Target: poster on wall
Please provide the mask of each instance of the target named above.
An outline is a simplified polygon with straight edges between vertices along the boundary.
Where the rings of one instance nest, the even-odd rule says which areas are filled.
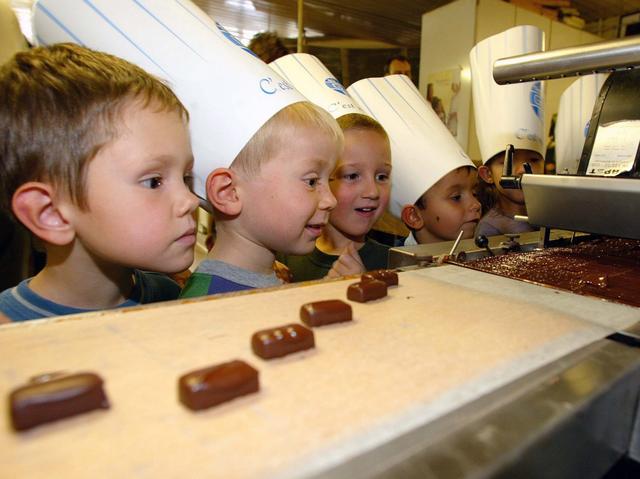
[[[436,113],[446,126],[454,137],[458,140],[458,110],[459,96],[461,85],[461,77],[462,67],[431,73],[427,77],[427,88],[426,97],[429,102]]]

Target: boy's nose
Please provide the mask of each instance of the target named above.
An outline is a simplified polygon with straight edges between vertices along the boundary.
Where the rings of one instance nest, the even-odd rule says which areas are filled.
[[[196,209],[199,204],[199,199],[190,189],[186,187],[180,191],[180,195],[178,201],[176,202],[177,208],[177,212],[178,216],[182,216],[193,213]]]
[[[321,189],[321,196],[319,204],[319,209],[324,210],[328,210],[330,211],[334,209],[337,204],[337,201],[335,197],[332,193],[330,188],[328,186]]]
[[[364,186],[363,193],[362,195],[364,198],[375,199],[379,198],[380,194],[380,190],[379,186],[375,180],[375,179],[366,180],[366,184]]]
[[[470,206],[470,210],[475,212],[478,211],[478,213],[481,209],[481,204],[476,197],[472,197],[471,203]]]

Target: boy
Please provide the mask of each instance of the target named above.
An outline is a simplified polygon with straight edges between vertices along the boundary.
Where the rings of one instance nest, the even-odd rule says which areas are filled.
[[[273,270],[276,251],[298,255],[309,254],[329,219],[329,214],[336,204],[328,183],[338,155],[342,148],[343,136],[336,122],[328,113],[308,102],[298,102],[285,107],[268,120],[242,149],[229,168],[217,168],[208,175],[206,183],[207,199],[213,207],[216,230],[216,241],[208,255],[187,282],[180,296],[188,297],[272,286],[281,284]]]
[[[179,292],[178,286],[164,275],[140,272],[137,268],[174,274],[185,269],[192,263],[195,227],[192,215],[198,202],[190,190],[193,161],[187,125],[188,114],[178,99],[168,87],[139,68],[121,59],[72,44],[59,44],[18,54],[0,69],[0,204],[44,243],[47,255],[46,266],[37,275],[0,294],[0,311],[15,321],[175,299]]]
[[[474,195],[476,183],[476,172],[473,164],[434,111],[411,82],[405,76],[393,75],[387,77],[358,81],[348,89],[356,101],[382,124],[390,136],[394,167],[390,206],[390,212],[400,218],[412,233],[405,241],[405,245],[442,241],[455,240],[462,229],[464,238],[472,237],[475,226],[480,217],[480,206]]]
[[[476,198],[477,178],[476,170],[469,166],[461,166],[448,173],[431,187],[412,205],[405,205],[402,210],[401,216],[404,223],[411,231],[412,235],[405,240],[405,245],[418,244],[455,240],[462,229],[463,233],[462,239],[472,238],[481,215],[481,206]]]
[[[337,200],[337,205],[331,213],[328,225],[316,242],[313,252],[303,256],[283,256],[279,258],[289,269],[295,282],[354,274],[369,270],[386,268],[388,260],[388,247],[366,237],[376,220],[380,218],[388,205],[391,186],[391,151],[388,137],[383,127],[375,120],[363,114],[351,113],[340,117],[337,121],[344,133],[345,145],[330,180],[331,190]]]
[[[523,175],[524,171],[523,163],[529,163],[534,174],[544,174],[543,110],[544,98],[544,88],[540,81],[510,85],[498,85],[493,78],[493,64],[497,59],[541,51],[544,45],[543,32],[535,26],[517,26],[481,41],[470,52],[470,60],[475,120],[483,165],[477,171],[482,181],[479,192],[486,215],[480,220],[475,234],[488,236],[509,233],[520,233],[534,231],[534,227],[525,222],[514,220],[516,215],[526,216],[526,207],[522,190],[505,189],[500,185],[507,143],[515,147],[512,171],[515,176]]]

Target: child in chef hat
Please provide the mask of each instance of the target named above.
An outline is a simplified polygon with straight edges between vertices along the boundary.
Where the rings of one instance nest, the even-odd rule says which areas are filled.
[[[13,320],[19,321],[176,299],[180,291],[179,286],[164,275],[147,271],[174,273],[188,268],[194,257],[195,225],[192,216],[199,202],[191,190],[193,158],[188,129],[188,113],[169,87],[138,67],[122,59],[73,44],[63,43],[19,53],[0,68],[0,193],[0,208],[12,215],[41,241],[47,253],[46,265],[39,273],[0,294],[0,311]]]
[[[404,244],[412,244],[454,240],[463,230],[463,238],[471,238],[480,215],[480,206],[475,197],[477,179],[475,167],[433,110],[407,78],[398,75],[359,81],[347,89],[361,107],[380,122],[389,134],[394,164],[390,211],[402,219],[411,232]]]
[[[514,216],[527,214],[522,190],[503,188],[500,184],[503,169],[506,146],[511,143],[515,149],[512,172],[516,176],[524,173],[524,163],[529,163],[533,173],[544,174],[543,109],[543,84],[539,81],[509,85],[498,85],[493,78],[493,63],[499,59],[543,50],[544,43],[543,32],[535,26],[518,26],[479,42],[470,52],[470,60],[472,79],[472,88],[476,126],[483,165],[477,170],[481,181],[481,194],[485,214],[478,224],[476,235],[493,235],[534,231],[534,227],[525,222],[515,221]]]
[[[326,277],[334,277],[387,267],[389,248],[367,237],[373,225],[386,209],[389,200],[391,167],[391,154],[388,136],[383,127],[373,118],[362,113],[337,80],[316,57],[306,54],[290,54],[269,64],[309,99],[329,112],[335,117],[344,134],[345,145],[331,176],[331,190],[337,200],[337,205],[331,213],[329,222],[316,242],[313,252],[306,255],[280,255],[281,261],[289,267],[294,281],[302,281]]]
[[[336,123],[327,113],[305,101],[304,97],[222,27],[190,2],[149,2],[143,6],[138,2],[40,0],[35,6],[34,21],[38,38],[47,43],[59,41],[79,41],[98,50],[109,52],[130,60],[169,82],[190,113],[194,157],[194,191],[206,207],[213,210],[216,226],[216,240],[211,251],[185,285],[183,296],[194,296],[280,284],[272,270],[276,249],[301,254],[309,252],[325,224],[335,201],[328,187],[328,179],[341,146],[342,134]]]

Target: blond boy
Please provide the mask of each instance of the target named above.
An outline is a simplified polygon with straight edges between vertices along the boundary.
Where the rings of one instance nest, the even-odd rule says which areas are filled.
[[[192,263],[195,227],[192,215],[198,200],[190,191],[193,160],[187,125],[187,112],[170,89],[141,69],[119,58],[71,44],[59,44],[18,54],[0,69],[0,199],[2,209],[9,211],[44,244],[47,256],[46,265],[39,274],[0,294],[0,311],[14,321],[132,305],[177,298],[179,287],[164,275],[145,273],[140,270],[174,273],[185,269]]]
[[[238,155],[230,167],[216,169],[208,175],[206,183],[207,199],[213,207],[216,229],[216,241],[208,256],[189,279],[182,293],[183,297],[197,296],[272,286],[281,284],[273,270],[276,251],[300,255],[309,253],[328,222],[330,211],[337,205],[329,187],[329,176],[342,148],[343,136],[335,120],[321,109],[308,102],[299,102],[285,107],[263,125]]]

